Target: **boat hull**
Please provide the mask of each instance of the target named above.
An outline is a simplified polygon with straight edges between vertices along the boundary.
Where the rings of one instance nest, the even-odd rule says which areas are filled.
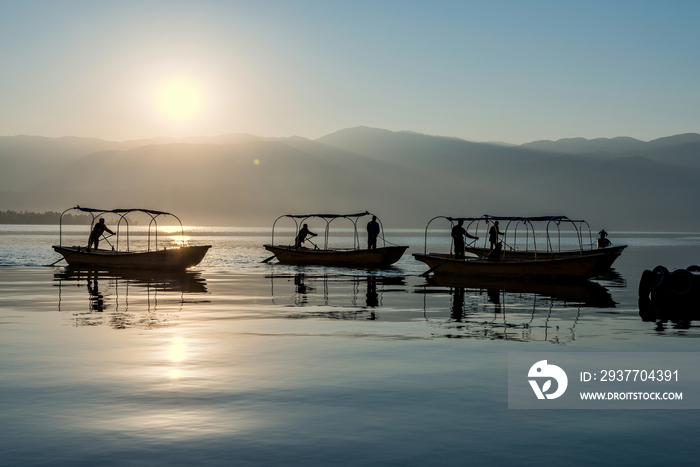
[[[431,268],[435,274],[445,274],[466,277],[474,277],[532,279],[565,280],[574,280],[592,278],[601,272],[602,266],[610,259],[604,254],[544,259],[508,259],[500,261],[491,261],[475,258],[470,258],[463,260],[458,260],[449,255],[443,254],[413,254],[416,260],[423,262]]]
[[[555,252],[537,252],[530,250],[526,251],[522,250],[503,250],[503,254],[505,258],[556,258],[576,256],[598,255],[602,253],[608,255],[611,259],[611,265],[628,245],[621,245],[603,248],[587,250],[571,250]],[[465,251],[474,255],[480,258],[487,258],[491,250],[487,248],[474,247],[466,246]]]
[[[276,259],[281,263],[285,264],[308,265],[349,266],[371,267],[388,266],[398,261],[409,246],[395,246],[379,248],[370,250],[366,249],[350,250],[327,250],[295,249],[288,246],[269,245],[263,245],[267,250],[276,255]]]
[[[56,252],[62,255],[69,266],[116,268],[141,269],[176,270],[182,270],[199,264],[203,259],[211,245],[191,246],[145,252],[121,252],[106,250],[92,250],[88,252],[84,247],[74,247],[52,246]]]

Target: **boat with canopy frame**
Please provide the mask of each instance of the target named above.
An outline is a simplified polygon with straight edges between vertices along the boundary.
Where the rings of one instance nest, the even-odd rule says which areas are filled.
[[[598,249],[584,249],[581,225],[588,224],[584,221],[572,221],[563,216],[535,217],[507,217],[483,216],[478,218],[437,216],[428,222],[425,232],[424,254],[413,254],[414,258],[427,264],[430,268],[424,275],[431,272],[469,277],[477,277],[562,280],[560,279],[587,279],[601,274],[608,269],[626,246],[610,247]],[[504,243],[510,231],[515,239],[518,227],[525,227],[525,243],[527,247],[523,250],[512,245],[489,257],[490,249],[474,247],[473,242],[465,247],[466,251],[476,256],[462,259],[456,259],[453,253],[454,243],[451,243],[449,254],[427,253],[427,241],[430,224],[437,219],[449,220],[451,226],[460,221],[467,222],[467,232],[474,223],[485,222],[487,230],[496,221],[507,221],[504,233]],[[561,249],[561,231],[559,227],[562,222],[570,222],[574,229],[579,249]],[[546,235],[546,247],[538,251],[533,222],[547,222]],[[553,245],[550,225],[557,225],[557,246]],[[592,244],[592,238],[589,227],[589,235]],[[531,240],[533,249],[529,250]]]
[[[69,266],[75,266],[95,268],[116,268],[174,270],[182,270],[199,264],[212,245],[194,246],[185,244],[184,228],[179,218],[173,214],[166,212],[147,209],[114,209],[110,210],[89,208],[77,206],[66,210],[61,214],[60,222],[59,245],[54,245],[53,249],[62,256]],[[63,246],[62,231],[62,222],[64,214],[73,210],[87,213],[92,216],[90,232],[92,232],[96,220],[104,215],[111,214],[117,216],[118,220],[115,232],[116,239],[111,249],[92,249],[80,246]],[[178,221],[182,235],[182,245],[175,248],[166,248],[158,249],[158,219],[169,215]],[[143,213],[150,217],[147,234],[148,236],[146,249],[133,251],[130,248],[129,220],[126,215],[131,213]],[[121,233],[123,226],[125,233]]]
[[[277,218],[273,224],[271,243],[263,246],[274,255],[262,262],[267,262],[275,258],[282,264],[313,265],[371,267],[384,267],[392,265],[400,259],[408,246],[386,245],[387,242],[383,236],[380,237],[384,246],[372,249],[360,249],[360,241],[357,226],[359,219],[365,216],[374,216],[369,211],[352,214],[327,214],[283,215]],[[302,246],[296,249],[294,245],[275,245],[275,230],[277,222],[284,218],[288,218],[294,220],[296,236],[306,221],[313,218],[321,219],[326,223],[324,231],[323,247],[321,248],[314,244],[313,250]],[[339,219],[344,219],[351,222],[353,229],[353,248],[329,248],[329,236],[331,223]],[[380,228],[380,233],[384,231],[381,221],[377,218]]]
[[[584,220],[573,220],[563,216],[513,217],[508,217],[484,215],[478,218],[460,218],[469,224],[465,227],[468,232],[471,228],[474,236],[479,236],[479,232],[483,232],[484,244],[482,248],[473,243],[465,247],[465,251],[481,258],[487,258],[491,250],[488,245],[489,229],[498,221],[505,223],[503,236],[498,238],[502,244],[501,259],[510,258],[547,258],[606,254],[607,261],[601,263],[601,268],[607,271],[628,245],[613,245],[609,240],[597,238],[594,242],[589,223]],[[562,247],[562,226],[568,226],[575,237],[575,243],[573,248]],[[535,223],[545,224],[545,243],[544,248],[539,248],[535,240]],[[587,229],[588,242],[584,241]],[[480,229],[483,222],[484,230]]]

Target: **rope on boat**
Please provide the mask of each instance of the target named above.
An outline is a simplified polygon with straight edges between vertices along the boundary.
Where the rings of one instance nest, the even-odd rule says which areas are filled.
[[[390,244],[391,245],[396,246],[400,246],[402,245],[398,245],[387,240],[383,237],[382,236],[378,236],[378,238],[379,238],[383,241]]]

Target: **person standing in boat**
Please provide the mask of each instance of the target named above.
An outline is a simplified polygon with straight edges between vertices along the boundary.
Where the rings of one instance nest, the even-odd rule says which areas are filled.
[[[599,232],[599,237],[597,241],[598,245],[597,245],[599,249],[601,248],[605,248],[611,245],[611,243],[607,238],[608,234],[604,229]]]
[[[371,221],[367,224],[368,242],[368,249],[376,249],[377,238],[380,232],[380,227],[376,216],[373,216]]]
[[[466,231],[463,226],[463,220],[459,220],[457,225],[453,226],[451,233],[454,242],[455,254],[455,259],[464,259],[465,255],[465,237],[471,238],[478,241],[479,237],[470,235]]]
[[[491,250],[495,249],[499,242],[498,236],[503,234],[499,229],[499,221],[495,221],[491,228],[489,230],[489,241]]]
[[[303,242],[305,242],[308,235],[315,236],[317,236],[317,234],[312,232],[308,229],[308,224],[304,224],[302,228],[299,232],[295,240],[295,244],[294,248],[297,249],[301,248]]]
[[[88,251],[90,251],[93,244],[96,251],[98,248],[100,238],[104,233],[105,231],[110,233],[110,234],[114,235],[114,232],[109,229],[105,224],[104,218],[100,218],[98,223],[94,227],[91,233],[89,238]]]

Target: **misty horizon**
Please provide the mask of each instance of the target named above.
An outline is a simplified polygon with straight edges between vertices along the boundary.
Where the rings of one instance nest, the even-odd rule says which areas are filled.
[[[235,134],[209,138],[161,139],[114,142],[91,138],[0,137],[0,210],[60,211],[75,205],[111,208],[145,206],[182,215],[185,223],[240,226],[269,224],[279,215],[292,213],[372,211],[389,227],[419,228],[435,215],[476,217],[485,214],[504,216],[562,215],[589,220],[592,225],[621,230],[657,230],[660,223],[691,230],[700,228],[700,223],[685,213],[696,204],[694,193],[700,170],[700,134],[679,134],[645,142],[630,138],[572,138],[555,141],[537,141],[516,146],[471,142],[457,138],[364,127],[346,128],[313,140],[300,137],[274,138]]]
[[[207,135],[203,134],[180,136],[170,136],[162,135],[143,138],[114,140],[100,137],[72,134],[67,134],[60,136],[54,136],[35,134],[24,134],[0,135],[0,138],[31,137],[59,140],[64,139],[99,140],[114,143],[166,144],[170,142],[178,143],[197,142],[204,144],[226,144],[227,139],[249,138],[264,139],[291,139],[298,138],[316,141],[339,132],[358,129],[364,129],[394,133],[402,133],[458,139],[464,141],[476,143],[497,145],[516,146],[536,145],[542,143],[601,143],[618,141],[644,143],[649,143],[671,137],[680,137],[684,136],[691,137],[690,141],[695,141],[700,138],[694,138],[700,133],[694,132],[679,132],[644,140],[625,135],[606,137],[599,136],[587,138],[580,136],[567,136],[556,139],[532,139],[517,143],[501,140],[478,141],[452,135],[432,135],[425,132],[410,130],[390,130],[386,128],[372,127],[364,125],[339,129],[315,138],[298,134],[282,135],[269,135],[253,134],[245,132],[229,132]]]

